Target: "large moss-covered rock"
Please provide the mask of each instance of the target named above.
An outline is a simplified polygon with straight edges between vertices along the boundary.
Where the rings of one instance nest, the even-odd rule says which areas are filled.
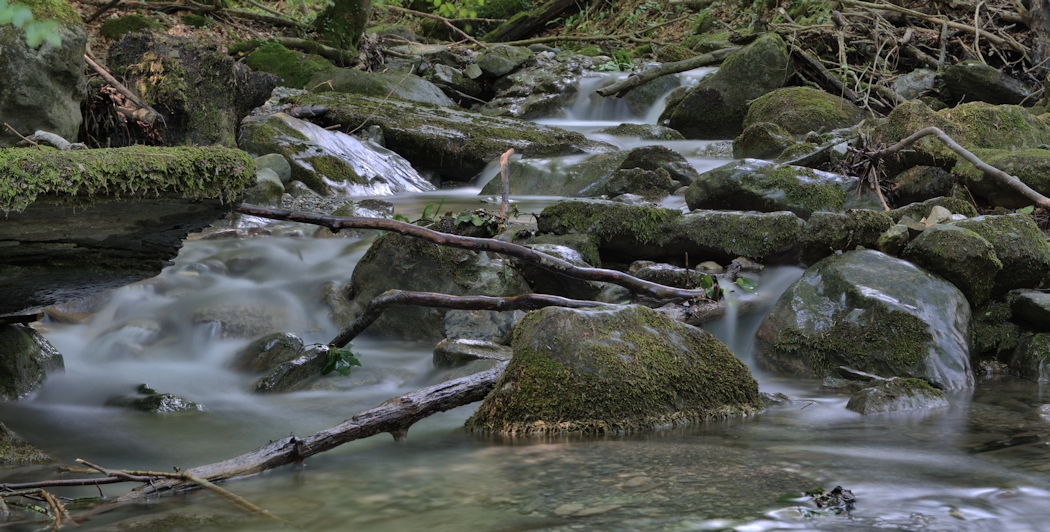
[[[290,179],[300,181],[321,195],[366,196],[387,195],[404,192],[419,192],[433,190],[434,186],[417,172],[410,163],[395,153],[371,143],[366,143],[344,133],[326,130],[311,123],[280,113],[273,115],[247,118],[242,124],[239,142],[241,149],[253,154],[278,153],[290,164]]]
[[[677,262],[688,252],[691,261],[696,263],[711,260],[724,264],[741,255],[765,263],[793,262],[797,260],[798,242],[804,222],[790,212],[761,213],[728,211],[700,211],[684,214],[676,210],[601,201],[565,201],[546,207],[537,219],[540,232],[560,234],[573,232],[595,235],[603,261],[628,263],[641,259],[663,262]]]
[[[890,412],[920,410],[925,409],[948,407],[949,403],[943,391],[933,387],[924,380],[911,378],[894,378],[880,381],[874,386],[863,389],[852,395],[845,408],[864,415]]]
[[[793,135],[803,135],[812,131],[827,131],[852,126],[863,120],[863,114],[859,108],[843,98],[810,87],[791,87],[774,90],[760,97],[749,106],[743,125],[746,128],[751,125],[762,122],[775,123]]]
[[[979,101],[994,104],[1005,104],[1018,105],[1031,95],[1031,90],[1019,81],[1007,75],[1003,71],[978,60],[967,60],[951,65],[945,69],[941,77],[944,85],[946,101],[959,102]]]
[[[981,216],[952,223],[952,225],[973,231],[991,243],[1003,267],[995,276],[991,295],[996,296],[1017,288],[1036,288],[1050,273],[1050,245],[1030,217],[1016,214],[1001,216]]]
[[[496,44],[489,47],[477,56],[475,61],[485,74],[495,77],[502,77],[533,58],[533,53],[528,49],[523,47],[511,46],[503,44]]]
[[[0,55],[0,117],[15,130],[27,136],[41,129],[75,142],[82,121],[81,104],[86,94],[87,85],[83,58],[87,41],[84,26],[75,9],[66,0],[34,0],[21,3],[29,6],[36,21],[55,20],[58,24],[55,30],[62,43],[58,47],[47,42],[34,49],[27,45],[25,32],[9,24],[0,24],[0,41],[2,48]],[[6,127],[0,133],[0,147],[12,147],[22,139]]]
[[[729,56],[722,64],[716,74],[702,81],[674,106],[669,105],[660,118],[659,122],[679,131],[687,138],[702,139],[727,139],[737,137],[743,130],[743,122],[751,101],[784,85],[792,71],[786,45],[778,34],[770,33],[759,38],[753,43]]]
[[[41,451],[31,445],[12,431],[2,423],[0,423],[0,465],[13,466],[18,466],[46,462],[52,459]]]
[[[800,240],[801,252],[801,261],[805,264],[812,264],[837,251],[849,251],[858,247],[875,248],[879,237],[893,225],[892,219],[883,212],[868,210],[850,210],[843,213],[816,212],[810,217],[804,229]]]
[[[1023,150],[974,150],[974,154],[984,162],[1017,178],[1037,192],[1044,195],[1050,195],[1050,150],[1034,148]],[[1032,205],[1032,201],[997,178],[987,175],[968,161],[960,160],[953,171],[967,187],[972,194],[986,198],[991,205],[1016,208]]]
[[[971,337],[973,361],[996,360],[1006,363],[1017,346],[1023,331],[1014,321],[1010,307],[1007,303],[992,300],[982,307],[976,308],[972,313]]]
[[[549,307],[530,313],[515,330],[512,362],[467,424],[469,430],[506,433],[594,432],[622,432],[684,424],[714,418],[747,415],[760,406],[757,384],[744,364],[708,332],[673,321],[644,306],[629,306],[581,310]]]
[[[772,159],[776,158],[788,148],[795,145],[797,141],[790,133],[775,123],[769,122],[757,122],[746,126],[744,130],[733,142],[733,158],[747,158]]]
[[[493,256],[486,258],[472,251],[451,248],[388,232],[376,240],[356,266],[348,289],[358,315],[370,300],[388,290],[394,289],[431,292],[453,295],[514,296],[530,293],[529,285],[508,263]],[[435,341],[444,338],[446,309],[413,307],[398,307],[387,310],[369,329],[369,333],[408,339]]]
[[[841,212],[847,209],[880,209],[881,205],[875,193],[864,186],[858,196],[858,178],[800,167],[779,164],[753,159],[747,159],[727,164],[704,173],[686,191],[686,201],[690,209],[727,209],[756,210],[761,212],[790,211],[805,219],[817,211]]]
[[[382,129],[387,148],[408,159],[417,169],[435,171],[444,179],[466,181],[478,174],[488,162],[496,159],[508,149],[513,148],[525,157],[546,157],[615,151],[614,146],[589,140],[579,133],[505,117],[488,117],[468,111],[420,105],[405,101],[336,93],[306,94],[295,99],[301,105],[318,105],[328,110],[319,120],[323,125],[356,124],[366,129],[376,124]]]
[[[0,399],[7,401],[15,401],[23,398],[39,387],[49,374],[64,369],[64,362],[61,354],[35,330],[21,325],[0,325]]]
[[[920,202],[943,196],[950,196],[956,184],[956,176],[941,168],[928,166],[916,166],[904,171],[892,178],[892,185],[888,197],[896,205],[905,205],[916,202]]]
[[[1017,372],[1024,377],[1042,384],[1050,384],[1050,332],[1031,335],[1025,335],[1018,343],[1009,364],[1010,368]]]
[[[991,243],[973,231],[951,225],[940,224],[929,228],[908,244],[903,253],[902,258],[944,278],[960,289],[974,307],[981,306],[989,297],[995,277],[1003,267],[995,252]]]
[[[1039,290],[1022,289],[1011,291],[1008,295],[1007,300],[1009,304],[1011,313],[1041,331],[1050,331],[1050,292]]]
[[[884,377],[918,377],[942,389],[968,388],[974,384],[970,366],[970,307],[963,294],[953,285],[906,262],[875,251],[865,250],[833,255],[812,266],[778,301],[762,323],[756,337],[756,361],[761,367],[780,374],[814,377],[825,377],[832,369],[842,365]]]
[[[219,49],[217,44],[147,32],[129,34],[109,48],[107,65],[165,118],[165,142],[170,145],[219,145],[236,148],[236,130],[241,120],[254,108],[263,104],[278,84],[278,78],[270,74],[255,72]]]
[[[186,234],[203,229],[232,209],[237,194],[255,181],[254,161],[247,153],[223,148],[132,148],[60,151],[16,148],[0,150],[0,212],[0,285],[5,293],[0,299],[0,315],[76,299],[157,275],[177,253]]]

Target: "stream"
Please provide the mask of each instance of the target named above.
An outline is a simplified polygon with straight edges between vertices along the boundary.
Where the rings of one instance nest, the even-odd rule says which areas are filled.
[[[844,408],[849,397],[821,391],[819,381],[775,377],[754,369],[750,350],[762,314],[737,316],[707,326],[753,369],[763,392],[786,394],[791,400],[770,406],[759,415],[643,434],[600,436],[498,437],[466,434],[461,427],[476,404],[430,417],[413,426],[405,442],[382,435],[354,442],[290,466],[223,485],[296,526],[251,517],[211,491],[124,505],[92,517],[81,528],[123,530],[348,530],[391,531],[644,530],[897,530],[1034,531],[1050,529],[1050,421],[1034,409],[1050,401],[1050,389],[1023,380],[980,380],[974,389],[950,395],[951,408],[863,417]],[[222,326],[206,317],[232,309],[256,307],[310,344],[328,342],[337,332],[319,295],[328,284],[345,285],[372,238],[308,238],[314,227],[286,223],[271,225],[273,236],[225,240],[189,239],[172,265],[158,277],[116,290],[89,323],[46,323],[46,337],[65,355],[66,373],[51,377],[40,391],[23,402],[0,404],[0,419],[65,465],[80,457],[109,468],[162,470],[193,467],[231,457],[290,434],[304,436],[334,425],[389,398],[460,376],[455,369],[436,369],[432,363],[432,344],[362,336],[352,344],[363,364],[349,377],[327,377],[295,393],[259,396],[247,391],[257,377],[228,369],[232,356],[250,340],[224,337]],[[563,118],[541,121],[579,131],[625,149],[655,142],[595,135],[595,130],[627,121],[655,123],[655,116],[635,117],[622,108],[576,104]],[[380,197],[411,219],[418,217],[428,203],[443,201],[442,211],[495,206],[476,187]],[[131,393],[140,383],[202,404],[205,411],[160,415],[104,405],[108,397]],[[840,514],[818,509],[802,492],[839,485],[857,497],[853,511]],[[768,268],[760,275],[758,291],[773,301],[803,272],[800,268]],[[659,142],[682,153],[701,173],[727,162],[704,155],[711,141]],[[56,477],[53,465],[0,470],[0,482],[21,482]],[[121,496],[132,484],[56,490],[67,497]],[[515,197],[522,213],[535,213],[559,198]],[[663,206],[685,209],[684,198],[671,196]],[[39,530],[42,522],[9,526],[16,530]],[[596,81],[583,80],[584,95]]]

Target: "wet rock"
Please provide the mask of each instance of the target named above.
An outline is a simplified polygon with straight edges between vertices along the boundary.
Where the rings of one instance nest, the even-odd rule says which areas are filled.
[[[1031,95],[1031,90],[1023,84],[1000,70],[978,60],[965,60],[947,67],[941,76],[946,94],[944,94],[945,101],[954,103],[980,101],[995,104],[1019,104]]]
[[[778,35],[771,33],[760,37],[751,44],[731,55],[723,62],[717,73],[701,82],[673,106],[671,101],[658,122],[680,131],[686,138],[701,139],[717,139],[734,138],[743,131],[743,122],[751,101],[784,85],[792,71],[786,45]]]
[[[899,257],[908,243],[910,238],[908,226],[904,224],[895,224],[878,237],[875,247],[878,250],[888,255]]]
[[[287,160],[284,156],[278,153],[271,153],[256,157],[255,160],[257,170],[269,169],[277,175],[283,185],[290,183],[292,176],[291,167]]]
[[[936,83],[936,72],[929,69],[915,69],[896,78],[893,83],[892,87],[897,94],[907,100],[912,100],[918,98],[933,89]]]
[[[623,99],[629,110],[637,116],[644,117],[660,98],[672,90],[678,87],[682,83],[676,75],[665,75],[649,81],[633,89],[625,95]]]
[[[490,46],[477,56],[475,62],[485,74],[495,77],[504,76],[533,58],[533,53],[528,48],[496,44]]]
[[[1001,360],[1006,362],[1017,346],[1023,332],[1019,326],[1012,321],[1012,314],[1009,304],[997,301],[991,301],[973,311],[972,330],[971,338],[974,360]]]
[[[778,125],[770,122],[758,122],[746,126],[744,130],[733,142],[733,157],[740,159],[744,158],[771,159],[777,158],[786,149],[796,144],[796,139],[788,132]]]
[[[746,159],[727,164],[704,173],[686,191],[686,200],[690,209],[725,209],[756,210],[762,212],[790,211],[807,220],[812,213],[819,211],[841,212],[847,209],[881,209],[881,204],[874,193],[864,186],[858,198],[858,178],[801,167],[782,165],[754,159]]]
[[[39,333],[31,328],[16,324],[14,325],[0,325],[0,399],[7,401],[16,401],[24,398],[40,387],[49,374],[64,371],[64,361],[62,355]]]
[[[484,341],[498,344],[509,345],[514,326],[525,314],[521,311],[504,311],[500,312],[481,310],[451,310],[445,315],[444,322],[445,338],[454,340],[458,339]]]
[[[660,284],[682,288],[687,288],[691,289],[700,286],[702,274],[693,269],[675,267],[675,266],[667,264],[651,264],[638,269],[633,275],[641,279]]]
[[[46,315],[52,320],[59,323],[85,323],[91,320],[95,314],[103,309],[112,300],[112,292],[104,292],[89,296],[85,298],[64,302],[60,304],[47,307],[43,309]]]
[[[812,266],[778,301],[762,323],[756,337],[756,361],[759,366],[779,374],[823,377],[840,364],[883,377],[910,377],[923,379],[942,389],[966,389],[974,384],[970,366],[970,307],[963,294],[953,285],[906,262],[875,251],[865,250],[833,255]]]
[[[1021,289],[1011,291],[1007,297],[1012,315],[1024,320],[1042,331],[1050,331],[1050,293],[1045,291]]]
[[[105,402],[106,406],[129,408],[151,413],[171,413],[191,411],[204,411],[204,406],[169,393],[160,393],[145,384],[138,386],[137,394],[111,397]]]
[[[996,255],[1003,265],[1002,270],[995,274],[992,295],[997,296],[1018,288],[1037,288],[1050,271],[1050,245],[1032,219],[1025,215],[1013,215],[999,216],[982,216],[960,221],[952,222],[950,225],[973,231],[992,244]]]
[[[523,68],[494,82],[492,88],[497,92],[490,100],[478,109],[487,116],[502,116],[526,119],[532,119],[559,116],[565,107],[578,97],[578,88],[582,65],[577,62],[562,62],[539,55],[537,64]]]
[[[505,117],[488,117],[468,111],[419,106],[408,102],[346,94],[324,93],[302,96],[299,105],[320,105],[328,111],[321,120],[324,125],[345,124],[360,124],[366,128],[376,124],[382,128],[387,147],[413,163],[417,169],[437,172],[443,179],[465,181],[474,177],[491,161],[496,159],[510,147],[525,157],[553,157],[566,155],[615,151],[611,145],[588,140],[582,134]]]
[[[1040,384],[1050,384],[1050,333],[1040,333],[1033,335],[1026,335],[1021,337],[1009,363],[1009,367],[1024,377]]]
[[[743,123],[744,128],[763,122],[776,124],[792,135],[804,135],[810,132],[822,132],[851,127],[863,120],[862,111],[846,99],[819,90],[807,87],[788,87],[774,90],[756,99],[749,107]]]
[[[480,340],[462,339],[444,339],[434,348],[433,359],[435,367],[444,368],[451,368],[465,365],[474,360],[510,360],[512,353],[512,349],[505,345]]]
[[[541,248],[545,252],[553,252],[558,256],[577,265],[585,265],[595,267],[601,267],[601,260],[598,247],[599,243],[597,237],[587,234],[571,233],[567,234],[529,234],[525,239],[516,239],[515,242],[525,245],[543,245],[547,244],[566,247],[578,253],[578,257],[565,253],[555,248]],[[521,266],[516,263],[516,267]],[[578,260],[582,262],[573,262]]]
[[[984,162],[1017,178],[1037,192],[1044,195],[1050,194],[1050,149],[1006,150],[973,150],[975,155]],[[1009,208],[1017,208],[1033,205],[1032,201],[998,179],[984,173],[968,161],[961,160],[952,171],[972,194],[986,198],[991,205]]]
[[[424,78],[444,90],[448,93],[447,89],[460,93],[475,97],[481,94],[482,88],[479,84],[470,78],[464,76],[463,72],[456,68],[442,64],[433,64],[426,72]]]
[[[302,339],[291,333],[278,332],[264,336],[256,340],[238,352],[230,365],[235,369],[252,372],[260,372],[269,370],[278,365],[298,357],[304,345]]]
[[[69,4],[60,2],[28,2],[38,20],[57,20],[56,34],[61,40],[61,45],[44,44],[34,49],[27,45],[24,31],[9,24],[0,25],[0,40],[3,44],[3,59],[0,63],[0,79],[5,80],[0,87],[0,116],[15,130],[25,135],[41,130],[56,134],[69,141],[75,141],[82,121],[81,104],[86,95],[87,87],[83,57],[86,44],[86,33],[79,15]],[[22,138],[5,128],[0,133],[0,147],[14,147]],[[44,12],[49,8],[55,9],[53,13]]]
[[[7,466],[20,466],[46,462],[51,461],[51,457],[31,445],[7,427],[2,423],[0,423],[0,465]]]
[[[242,197],[243,202],[255,205],[266,206],[280,206],[285,190],[285,189],[279,177],[273,170],[267,169],[261,169],[257,171],[255,185],[246,189]]]
[[[949,403],[943,391],[933,387],[923,379],[905,378],[891,378],[879,382],[876,386],[862,389],[851,396],[846,408],[863,415],[892,412],[917,410],[948,407]]]
[[[236,132],[241,120],[254,108],[262,105],[279,82],[277,76],[252,70],[219,49],[216,44],[206,44],[188,39],[149,32],[129,33],[108,49],[108,66],[112,71],[121,73],[129,86],[135,87],[142,97],[164,116],[166,141],[170,145],[217,145],[237,147]]]
[[[535,293],[558,295],[574,299],[591,300],[598,298],[606,283],[578,279],[559,274],[546,269],[541,268],[530,262],[519,259],[511,258],[512,264],[522,275]],[[537,251],[559,258],[579,267],[592,267],[578,251],[569,247],[556,244],[525,244],[529,247]]]
[[[651,124],[630,124],[627,123],[602,129],[596,133],[625,137],[634,137],[644,140],[684,140],[684,137],[677,131],[667,127]]]
[[[281,364],[262,377],[254,384],[252,391],[256,393],[280,393],[292,391],[301,387],[318,378],[327,361],[328,353],[327,347],[309,349],[299,357]]]
[[[935,206],[943,207],[953,214],[959,214],[969,218],[978,216],[976,209],[971,202],[961,199],[953,197],[940,197],[924,201],[920,203],[913,203],[899,208],[893,209],[888,213],[895,222],[899,222],[902,218],[906,216],[914,220],[921,220],[929,216]]]
[[[321,195],[388,195],[403,192],[415,192],[433,190],[434,186],[420,175],[409,162],[389,150],[342,133],[325,130],[311,123],[281,113],[264,117],[249,117],[242,126],[240,140],[241,148],[250,153],[281,153],[291,165],[291,178],[302,182]]]
[[[514,356],[492,392],[467,422],[469,430],[506,433],[561,432],[625,432],[751,413],[760,402],[757,386],[749,371],[727,348],[703,330],[674,322],[650,309],[638,306],[580,310],[550,307],[532,312],[520,324],[513,343]]]
[[[218,327],[221,338],[255,338],[278,331],[297,330],[304,317],[295,314],[298,305],[289,300],[289,296],[283,296],[274,291],[264,290],[237,294],[227,294],[225,298],[208,301],[192,312],[191,320],[194,324],[203,326],[212,325]]]
[[[848,251],[859,248],[874,248],[882,234],[894,225],[892,219],[883,212],[870,210],[849,210],[844,213],[814,212],[802,232],[800,241],[802,262],[810,265],[835,252]]]
[[[675,263],[687,253],[695,261],[713,260],[727,263],[734,258],[743,256],[770,264],[786,261],[792,263],[797,260],[798,242],[804,222],[790,212],[761,213],[728,211],[700,211],[684,214],[676,210],[599,201],[565,201],[544,208],[538,219],[538,229],[545,233],[564,234],[572,232],[590,234],[597,237],[602,260],[627,263],[642,259]]]
[[[991,243],[973,231],[950,225],[934,225],[910,242],[904,250],[902,258],[944,278],[960,289],[974,307],[981,306],[989,297],[995,277],[1003,267]]]
[[[940,168],[927,166],[917,166],[904,171],[892,178],[891,190],[889,195],[896,205],[905,205],[916,202],[920,202],[943,196],[950,196],[956,184],[956,176]]]

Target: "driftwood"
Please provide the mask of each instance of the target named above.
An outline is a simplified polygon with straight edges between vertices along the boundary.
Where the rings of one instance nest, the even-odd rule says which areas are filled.
[[[327,227],[336,232],[342,229],[374,229],[394,232],[440,245],[475,251],[491,251],[525,260],[550,271],[583,280],[606,282],[622,286],[635,293],[665,302],[692,299],[709,299],[704,291],[680,289],[646,281],[619,271],[596,268],[581,268],[561,259],[536,251],[524,246],[492,239],[460,236],[436,231],[405,222],[376,218],[342,218],[304,212],[293,212],[244,204],[234,209],[240,213],[272,219],[312,224]]]
[[[254,474],[304,460],[308,457],[334,448],[348,442],[386,432],[393,434],[397,438],[403,438],[410,426],[428,416],[481,400],[492,390],[496,381],[506,368],[506,363],[501,363],[496,367],[484,372],[442,383],[391,399],[377,407],[358,414],[338,425],[304,438],[292,436],[275,441],[239,456],[220,462],[185,470],[184,474],[210,482],[215,482]],[[116,500],[120,502],[140,499],[167,492],[178,492],[196,488],[197,483],[180,479],[168,479],[141,486]]]
[[[961,146],[945,133],[937,127],[927,127],[916,132],[908,137],[889,147],[867,154],[875,158],[883,158],[893,155],[910,146],[920,139],[927,136],[934,136],[944,143],[953,151],[974,165],[984,173],[995,178],[1020,193],[1040,207],[1050,209],[1050,199],[1029,187],[1019,179],[989,165]]]
[[[570,299],[558,296],[541,294],[529,294],[513,297],[467,296],[454,296],[436,293],[389,290],[369,301],[364,311],[358,319],[328,344],[333,347],[344,347],[378,319],[386,309],[395,306],[421,306],[465,310],[490,310],[494,311],[531,310],[552,306],[572,308],[587,308],[605,305],[599,302]]]
[[[598,90],[594,92],[604,97],[613,96],[622,97],[633,89],[649,81],[665,75],[682,72],[709,65],[720,63],[731,54],[741,48],[738,47],[730,47],[677,62],[665,63],[657,67],[651,68],[637,74],[633,74],[624,80]]]
[[[527,36],[536,34],[543,30],[550,21],[559,16],[565,11],[578,5],[577,0],[552,0],[531,11],[524,17],[508,21],[484,37],[487,42],[506,42],[519,40]]]
[[[509,167],[508,165],[510,156],[514,155],[514,149],[512,148],[501,154],[500,161],[501,188],[502,191],[501,200],[500,220],[506,221],[507,211],[509,203]]]

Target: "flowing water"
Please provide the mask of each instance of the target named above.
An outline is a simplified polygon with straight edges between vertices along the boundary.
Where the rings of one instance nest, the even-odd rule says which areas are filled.
[[[1050,422],[1034,409],[1050,401],[1050,390],[1023,381],[980,381],[974,390],[954,394],[948,409],[863,417],[843,408],[848,398],[820,391],[818,382],[774,377],[755,371],[762,391],[791,397],[753,417],[628,436],[503,438],[468,435],[461,428],[473,405],[421,420],[401,443],[381,434],[310,458],[305,463],[225,484],[239,495],[294,523],[295,527],[247,516],[219,496],[203,492],[124,506],[93,516],[84,527],[138,530],[133,525],[163,518],[177,529],[430,530],[863,530],[867,529],[1021,531],[1050,529]],[[246,391],[255,378],[227,368],[232,356],[249,341],[228,336],[235,324],[215,319],[248,308],[266,308],[265,318],[309,342],[327,342],[337,332],[319,295],[329,286],[345,284],[371,239],[276,236],[233,240],[190,240],[160,277],[117,290],[88,324],[47,323],[47,336],[66,357],[66,373],[50,378],[41,391],[26,401],[0,405],[0,419],[64,463],[83,458],[107,467],[161,470],[199,465],[234,456],[289,434],[303,436],[334,425],[392,397],[459,375],[432,367],[430,344],[361,337],[353,345],[364,365],[347,378],[325,378],[299,393],[259,396]],[[132,392],[141,383],[203,404],[204,412],[158,415],[105,406],[107,398]],[[476,188],[386,197],[412,219],[429,203],[444,200],[443,211],[479,207]],[[760,314],[737,316],[731,304],[728,317],[708,327],[747,363]],[[840,485],[858,498],[851,513],[819,511],[801,492]],[[771,302],[802,274],[799,268],[768,268],[759,278],[759,293]],[[701,171],[725,162],[702,155],[706,142],[670,142]],[[2,483],[55,477],[52,466],[0,471]],[[127,488],[112,486],[56,490],[68,497],[120,496]],[[536,212],[557,198],[516,198],[522,212]],[[584,131],[597,129],[589,116],[569,116],[561,122]],[[273,234],[311,234],[311,227],[280,223]],[[643,119],[612,114],[601,119],[618,122]],[[625,148],[642,144],[635,139],[611,139]],[[679,197],[664,203],[685,208]],[[35,531],[39,523],[14,528]]]

